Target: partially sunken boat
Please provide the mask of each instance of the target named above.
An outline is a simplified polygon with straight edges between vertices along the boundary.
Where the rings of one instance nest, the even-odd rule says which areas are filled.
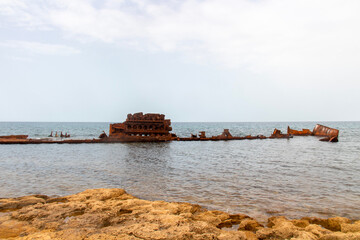
[[[272,135],[268,137],[261,135],[254,136],[248,135],[244,137],[238,136],[234,136],[230,133],[229,129],[225,129],[221,135],[207,137],[205,131],[200,131],[199,135],[195,134],[191,134],[191,137],[177,137],[176,133],[171,133],[172,129],[170,119],[165,119],[165,115],[152,113],[144,114],[140,112],[133,114],[128,114],[125,122],[110,124],[109,135],[104,132],[97,139],[62,139],[62,133],[61,135],[61,139],[56,138],[52,138],[52,134],[47,138],[33,139],[28,137],[28,135],[16,135],[0,136],[0,144],[69,144],[92,143],[105,143],[128,142],[156,142],[179,141],[213,141],[236,140],[270,139],[288,139],[293,137],[293,135],[302,136],[310,135],[324,137],[319,140],[322,141],[337,142],[338,138],[339,130],[317,124],[312,132],[308,128],[300,131],[289,128],[287,134],[283,134],[280,130],[275,129]]]
[[[319,140],[321,141],[338,142],[339,129],[336,129],[317,124],[314,128],[312,133],[313,133],[314,136],[316,136],[325,137]]]
[[[165,114],[154,114],[150,113],[146,114],[140,112],[133,114],[128,114],[126,121],[122,123],[118,123],[110,124],[109,136],[103,135],[100,136],[103,142],[154,142],[169,141],[175,139],[176,135],[169,132],[172,130],[171,123],[171,119],[165,119]]]
[[[309,136],[309,135],[321,137],[320,141],[337,142],[338,142],[338,140],[339,130],[318,124],[317,123],[312,132],[310,129],[303,129],[300,131],[292,129],[288,126],[287,133],[292,135],[301,136]]]

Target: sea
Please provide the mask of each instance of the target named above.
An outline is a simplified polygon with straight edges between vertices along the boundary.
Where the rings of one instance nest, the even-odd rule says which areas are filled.
[[[280,139],[220,141],[143,143],[76,144],[0,145],[0,198],[16,197],[33,194],[45,194],[51,196],[63,196],[95,188],[122,188],[132,195],[144,199],[194,203],[209,209],[214,209],[234,213],[244,213],[261,221],[271,216],[285,215],[289,218],[298,218],[309,216],[326,218],[336,216],[360,219],[360,122],[318,122],[318,123],[341,130],[338,143],[321,142],[316,136],[296,136],[291,139]],[[287,126],[300,130],[304,128],[313,129],[317,122],[242,122],[187,123],[173,122],[173,132],[182,137],[188,137],[201,131],[206,131],[207,136],[220,135],[224,129],[229,129],[233,136],[262,135],[269,136],[276,127],[286,133]],[[88,139],[97,138],[103,131],[108,132],[109,123],[19,122],[0,122],[0,135],[25,134],[32,138],[45,138],[53,131],[68,133],[75,139]]]

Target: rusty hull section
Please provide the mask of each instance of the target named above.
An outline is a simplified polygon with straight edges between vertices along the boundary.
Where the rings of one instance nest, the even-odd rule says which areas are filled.
[[[320,141],[337,142],[338,142],[339,129],[336,129],[317,124],[314,128],[312,133],[314,136],[318,136],[323,137],[325,138],[321,138]]]
[[[271,139],[278,138],[283,138],[288,139],[293,137],[292,135],[288,134],[284,134],[281,132],[282,131],[275,128],[272,134],[269,138]]]
[[[207,138],[206,133],[205,131],[201,131],[199,132],[199,136],[195,134],[191,134],[191,137],[187,138],[175,138],[172,140],[183,141],[215,141],[234,140],[247,140],[260,139],[264,139],[268,138],[262,135],[252,136],[253,135],[248,135],[244,137],[240,137],[234,136],[230,133],[229,129],[224,129],[222,134],[216,136],[208,137]]]
[[[28,137],[28,135],[8,135],[6,136],[0,136],[0,140],[9,139],[27,139]]]
[[[99,143],[102,141],[99,139],[73,139],[61,140],[43,139],[33,139],[29,138],[25,139],[14,139],[8,138],[10,139],[1,139],[0,137],[0,144],[72,144],[91,143]]]
[[[312,132],[309,129],[295,130],[288,127],[286,135],[278,129],[274,129],[273,133],[268,137],[261,135],[254,136],[248,135],[244,137],[234,136],[231,134],[229,129],[224,129],[222,134],[215,136],[207,137],[205,131],[201,131],[197,134],[191,134],[191,137],[185,138],[177,137],[176,133],[171,133],[172,129],[170,119],[165,119],[165,115],[152,113],[144,114],[140,112],[133,114],[128,114],[125,122],[110,124],[109,131],[109,136],[104,132],[100,134],[99,138],[95,139],[64,139],[59,140],[50,138],[34,139],[28,138],[28,135],[16,135],[0,136],[0,144],[52,144],[56,143],[61,144],[98,143],[136,142],[156,142],[179,141],[212,141],[235,140],[273,139],[289,139],[295,136],[308,136],[310,135],[322,137],[320,141],[338,142],[338,138],[339,130],[331,128],[318,124],[317,124]]]
[[[143,114],[141,111],[140,113],[128,114],[126,121],[122,123],[118,123],[110,124],[109,135],[108,137],[103,137],[101,141],[108,142],[154,142],[169,141],[173,139],[175,136],[169,132],[172,130],[171,123],[171,119],[165,119],[165,114]]]
[[[289,127],[288,128],[288,134],[300,136],[309,136],[309,135],[321,137],[320,141],[337,142],[338,142],[338,140],[339,130],[318,124],[314,127],[313,131],[311,131],[308,129],[303,129],[302,131],[294,130]]]
[[[291,129],[288,125],[287,132],[287,133],[295,136],[307,136],[312,135],[312,134],[311,130],[307,129],[302,129],[300,132],[299,130],[295,130]]]

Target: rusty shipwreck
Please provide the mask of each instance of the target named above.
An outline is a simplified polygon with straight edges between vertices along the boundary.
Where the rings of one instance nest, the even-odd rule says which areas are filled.
[[[179,137],[174,133],[172,133],[171,121],[170,119],[166,119],[164,114],[150,113],[144,114],[140,112],[133,114],[128,114],[127,119],[123,122],[110,124],[108,136],[104,131],[98,138],[90,139],[65,139],[51,138],[52,134],[47,138],[33,139],[28,137],[28,135],[14,135],[0,136],[0,144],[68,144],[91,143],[106,143],[129,142],[156,142],[179,141],[213,141],[236,140],[272,139],[289,139],[295,136],[314,136],[321,137],[320,141],[337,142],[338,140],[339,130],[318,124],[315,127],[312,132],[310,129],[295,130],[288,127],[286,135],[276,128],[269,137],[262,135],[255,135],[257,136],[248,135],[244,137],[234,136],[231,134],[229,129],[224,129],[222,134],[215,136],[207,137],[205,131],[200,131],[199,134],[195,134],[191,133],[190,137]]]
[[[122,123],[118,123],[110,124],[109,132],[109,136],[104,135],[100,136],[103,142],[155,142],[168,141],[173,140],[177,136],[169,132],[172,130],[170,119],[165,119],[165,114],[145,114],[141,113],[129,114],[128,113],[126,121]]]

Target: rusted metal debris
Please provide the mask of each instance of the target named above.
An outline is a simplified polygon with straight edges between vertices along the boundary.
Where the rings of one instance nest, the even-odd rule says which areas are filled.
[[[33,139],[29,138],[25,139],[1,139],[0,137],[0,144],[72,144],[91,143],[99,143],[102,141],[99,139],[74,139],[58,140],[46,139],[48,138],[40,139]]]
[[[54,140],[50,138],[36,139],[29,139],[27,135],[16,135],[0,136],[0,144],[39,144],[46,143],[50,144],[55,143],[68,143],[72,144],[81,143],[103,143],[126,142],[153,142],[176,141],[210,141],[233,140],[273,139],[277,138],[288,139],[294,136],[306,136],[310,135],[324,137],[319,140],[321,141],[337,142],[338,138],[339,130],[317,124],[312,132],[309,129],[295,130],[288,127],[287,134],[283,134],[280,130],[275,129],[270,137],[262,135],[253,136],[249,135],[242,137],[233,136],[228,129],[224,129],[223,133],[217,136],[207,137],[205,131],[200,131],[199,136],[195,134],[191,134],[191,137],[183,138],[177,137],[176,133],[171,133],[172,129],[170,119],[165,119],[165,115],[152,113],[146,114],[140,113],[128,114],[125,122],[121,123],[116,123],[110,124],[109,135],[108,135],[103,131],[97,139],[68,139]],[[71,137],[66,133],[64,137]],[[52,138],[52,133],[48,136]],[[57,137],[57,131],[55,135]]]
[[[103,133],[102,132],[99,136],[99,139],[107,138],[108,137],[106,133],[105,132],[104,130]]]
[[[284,138],[288,139],[294,137],[290,134],[284,134],[281,132],[282,131],[275,128],[272,134],[269,138],[271,139],[278,138]]]
[[[59,136],[56,130],[55,136],[54,134],[53,136],[53,131],[51,131],[50,135],[47,136],[50,138],[54,137],[57,138],[57,137],[64,138],[69,138],[72,136],[66,132],[64,136],[63,132],[62,134],[62,130]]]
[[[312,134],[311,130],[307,129],[303,129],[300,131],[291,129],[288,125],[287,132],[287,133],[292,135],[299,136],[307,136],[312,135]]]
[[[263,135],[251,136],[253,135],[248,135],[244,138],[247,139],[251,140],[258,139],[266,139],[269,138]]]
[[[223,133],[221,135],[217,136],[222,139],[229,139],[233,138],[232,134],[230,133],[229,129],[224,129]]]
[[[6,139],[27,139],[28,137],[28,135],[9,135],[5,136],[0,136],[0,138],[1,140]]]
[[[206,139],[206,136],[205,131],[201,131],[200,133],[199,131],[199,138],[202,139]]]
[[[308,129],[303,129],[302,131],[294,130],[289,127],[288,128],[288,134],[303,136],[307,136],[309,135],[322,137],[324,137],[320,139],[320,141],[337,142],[338,142],[338,140],[339,130],[321,125],[319,124],[317,124],[312,131]]]
[[[323,137],[325,138],[321,138],[320,141],[337,142],[338,142],[338,140],[339,130],[321,125],[319,124],[317,124],[314,128],[312,133],[314,136],[318,136]]]
[[[193,134],[192,133],[190,138],[177,138],[172,140],[185,141],[211,141],[230,140],[243,140],[248,139],[246,140],[261,139],[266,139],[267,137],[262,135],[252,136],[253,135],[248,135],[244,137],[238,137],[234,136],[230,133],[229,129],[224,129],[222,134],[220,135],[210,137],[206,137],[206,132],[204,131],[200,131],[199,137],[195,134],[196,135]]]
[[[170,119],[165,119],[165,114],[145,114],[145,115],[141,112],[133,114],[128,114],[126,121],[122,123],[118,123],[110,124],[109,137],[102,135],[102,141],[107,142],[150,142],[169,141],[177,138],[176,135],[169,133],[172,129]]]

